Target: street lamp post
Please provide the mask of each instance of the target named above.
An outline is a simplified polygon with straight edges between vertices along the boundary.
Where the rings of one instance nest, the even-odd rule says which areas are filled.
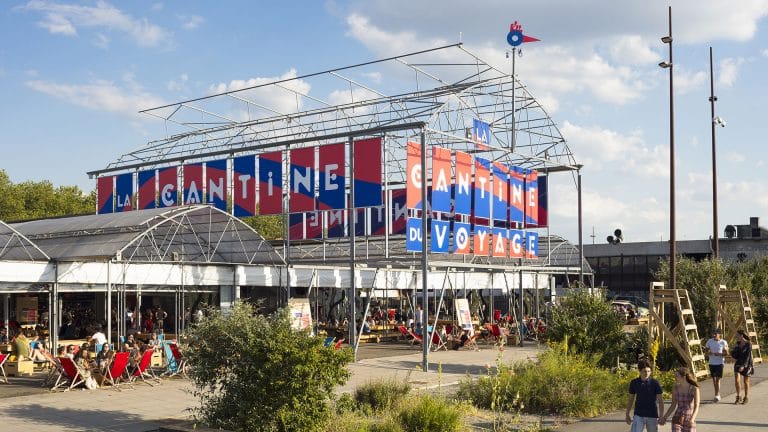
[[[711,46],[709,50],[710,76],[710,86],[711,94],[709,98],[711,109],[711,132],[712,154],[712,169],[713,223],[713,236],[712,240],[713,258],[719,258],[719,241],[718,218],[717,193],[717,178],[716,155],[716,136],[715,129],[718,124],[724,127],[725,123],[720,117],[715,117],[715,103],[718,99],[714,94],[713,55],[713,51]]]
[[[670,253],[669,251],[670,259],[670,289],[676,289],[676,264],[675,260],[676,254],[676,227],[675,204],[675,158],[674,135],[674,105],[673,82],[673,62],[672,13],[671,6],[668,7],[668,14],[669,30],[668,35],[661,38],[662,43],[668,44],[669,50],[669,61],[659,63],[660,67],[665,68],[669,70],[669,84],[670,142]]]

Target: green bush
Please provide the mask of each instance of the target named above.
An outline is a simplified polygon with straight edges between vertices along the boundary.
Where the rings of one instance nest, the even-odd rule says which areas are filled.
[[[626,405],[629,381],[636,376],[636,372],[624,371],[613,373],[600,367],[583,355],[567,355],[563,349],[553,348],[539,356],[538,363],[522,362],[510,366],[499,368],[497,373],[474,380],[462,380],[457,396],[466,399],[481,408],[494,409],[494,404],[498,404],[498,409],[512,410],[517,408],[530,413],[546,413],[569,416],[590,417],[602,414]]]
[[[379,412],[391,408],[404,398],[411,391],[411,386],[406,382],[392,379],[370,382],[365,384],[357,388],[354,394],[354,398],[360,408],[365,410],[367,407],[374,412]]]
[[[403,405],[398,415],[402,429],[406,432],[455,432],[462,431],[465,427],[463,420],[463,409],[461,405],[452,404],[447,400],[441,397],[429,395],[424,395],[409,401],[411,402]]]
[[[346,365],[353,359],[350,350],[331,350],[323,347],[323,340],[292,328],[286,309],[271,316],[254,315],[254,306],[238,302],[227,317],[217,312],[190,329],[185,355],[191,367],[190,376],[196,387],[195,393],[202,404],[194,410],[196,417],[210,426],[237,431],[319,431],[333,411],[330,402],[336,386],[344,384],[350,375]]]
[[[624,346],[623,321],[614,311],[602,295],[595,295],[581,289],[574,289],[566,296],[562,298],[557,306],[553,307],[546,334],[550,341],[567,343],[568,349],[589,356],[597,356],[599,362],[602,366],[609,367],[615,365],[617,357],[621,356]]]

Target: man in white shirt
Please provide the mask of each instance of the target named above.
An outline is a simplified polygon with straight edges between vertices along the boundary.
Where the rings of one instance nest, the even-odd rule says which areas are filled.
[[[707,341],[706,345],[709,355],[709,363],[710,373],[712,377],[715,393],[714,402],[719,402],[721,398],[720,393],[720,381],[723,375],[724,357],[728,352],[728,344],[722,337],[721,330],[717,328],[712,331],[712,337]]]
[[[101,345],[107,342],[107,339],[105,335],[102,331],[103,328],[99,328],[99,330],[91,336],[90,340],[94,342],[96,346]]]

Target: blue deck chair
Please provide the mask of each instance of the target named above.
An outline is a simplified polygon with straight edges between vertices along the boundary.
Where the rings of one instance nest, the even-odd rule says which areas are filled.
[[[166,360],[166,371],[162,374],[163,376],[172,377],[179,374],[181,372],[179,366],[171,349],[170,343],[166,342],[162,342],[161,345],[163,349]]]
[[[328,336],[330,337],[326,337],[323,346],[324,344],[324,347],[328,348],[332,347],[335,340],[335,337],[332,337]]]

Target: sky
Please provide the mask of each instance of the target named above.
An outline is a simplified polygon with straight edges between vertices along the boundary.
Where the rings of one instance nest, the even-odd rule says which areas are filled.
[[[670,232],[669,73],[657,64],[668,59],[668,47],[659,40],[668,33],[668,6],[672,5],[675,115],[676,224],[677,240],[705,239],[712,236],[712,162],[709,47],[713,47],[716,115],[726,120],[726,127],[716,127],[719,230],[721,238],[726,224],[747,224],[751,216],[761,217],[761,225],[768,226],[768,156],[764,141],[768,135],[768,20],[768,0],[715,1],[565,0],[533,1],[382,0],[354,1],[134,1],[128,2],[31,0],[0,3],[0,165],[14,182],[49,180],[56,185],[76,185],[89,192],[96,184],[84,173],[104,167],[119,156],[167,134],[164,122],[138,112],[143,109],[211,94],[242,80],[268,80],[311,73],[460,41],[492,62],[502,61],[508,49],[506,37],[511,21],[522,23],[524,33],[542,41],[523,45],[523,55],[516,63],[517,76],[553,118],[582,168],[584,243],[601,243],[619,227],[626,241],[668,241]],[[577,242],[576,191],[571,176],[552,176],[550,183],[551,232]]]

